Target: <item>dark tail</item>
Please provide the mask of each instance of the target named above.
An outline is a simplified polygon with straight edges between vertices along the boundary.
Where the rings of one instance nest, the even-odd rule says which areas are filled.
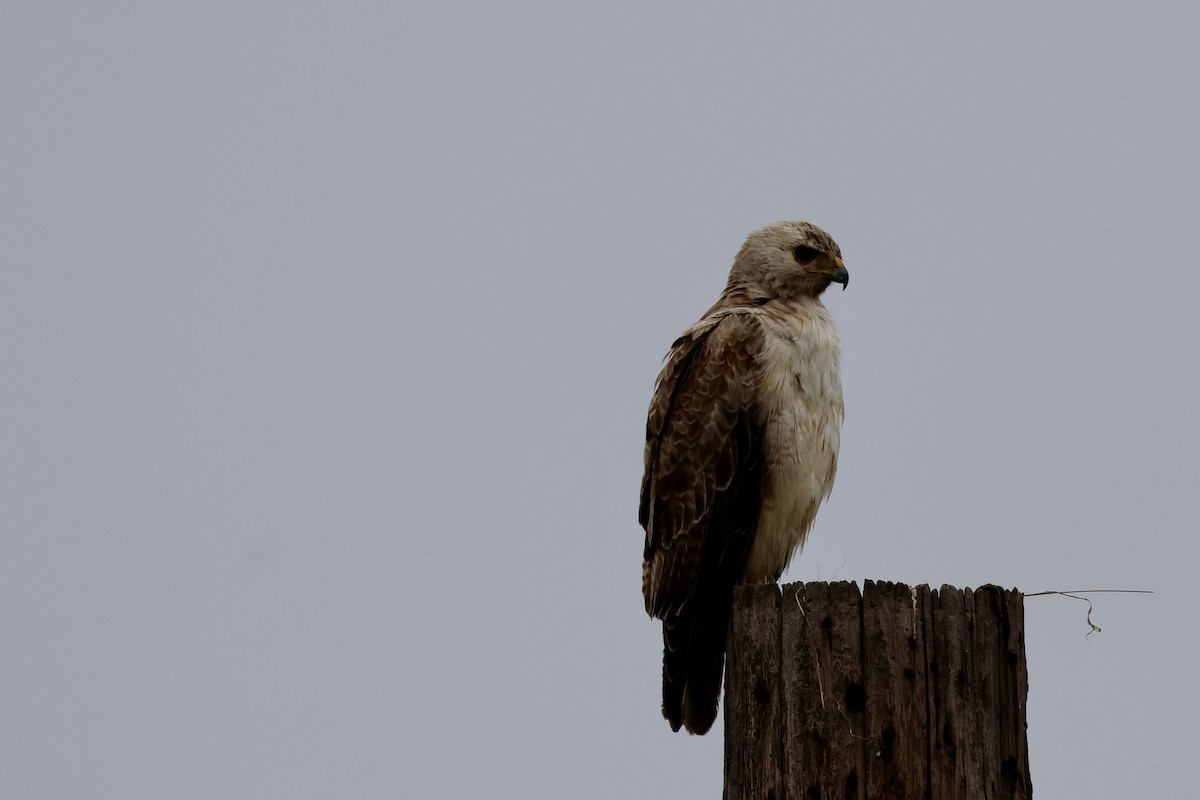
[[[679,615],[669,614],[663,624],[664,649],[663,668],[663,714],[675,732],[684,726],[691,734],[704,734],[710,729],[716,719],[723,678],[727,631],[730,617],[730,603],[719,601],[705,608],[696,609],[692,603]]]

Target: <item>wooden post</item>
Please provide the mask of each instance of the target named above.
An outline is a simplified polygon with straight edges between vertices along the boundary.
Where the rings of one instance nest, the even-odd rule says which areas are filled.
[[[989,585],[975,590],[867,581],[862,594],[855,583],[801,583],[778,586],[746,586],[736,589],[728,647],[725,701],[725,800],[1028,800],[1031,796],[1025,711],[1028,688],[1023,631],[1023,595]]]

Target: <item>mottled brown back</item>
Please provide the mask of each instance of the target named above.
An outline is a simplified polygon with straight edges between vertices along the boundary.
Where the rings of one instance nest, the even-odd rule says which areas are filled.
[[[733,310],[706,317],[675,343],[661,373],[649,414],[640,517],[646,532],[643,569],[643,590],[647,612],[664,620],[663,712],[675,730],[685,724],[692,733],[704,733],[715,719],[720,690],[732,586],[738,583],[753,541],[762,495],[762,431],[753,408],[758,368],[754,357],[762,345],[762,329],[754,316]]]

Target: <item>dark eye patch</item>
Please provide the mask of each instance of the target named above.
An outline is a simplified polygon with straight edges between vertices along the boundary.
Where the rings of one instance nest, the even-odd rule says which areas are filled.
[[[804,265],[812,263],[818,256],[820,252],[813,248],[801,245],[794,248],[793,253],[795,260],[800,264]]]

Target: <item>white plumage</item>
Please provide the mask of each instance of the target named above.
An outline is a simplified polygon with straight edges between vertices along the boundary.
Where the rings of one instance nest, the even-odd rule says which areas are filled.
[[[778,314],[757,310],[764,323],[766,332],[761,360],[764,379],[760,389],[766,470],[766,482],[758,526],[743,577],[745,583],[775,582],[805,541],[821,502],[829,496],[836,472],[843,408],[840,374],[840,343],[836,325],[824,305],[813,297],[783,304]]]

